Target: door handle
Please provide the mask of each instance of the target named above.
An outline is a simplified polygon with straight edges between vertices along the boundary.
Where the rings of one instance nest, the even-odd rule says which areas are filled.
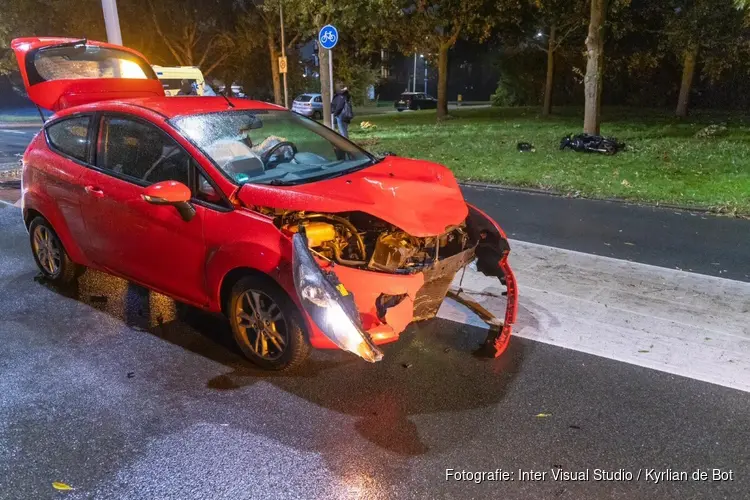
[[[104,192],[101,189],[94,186],[89,185],[84,187],[85,192],[96,197],[100,198],[104,196]]]

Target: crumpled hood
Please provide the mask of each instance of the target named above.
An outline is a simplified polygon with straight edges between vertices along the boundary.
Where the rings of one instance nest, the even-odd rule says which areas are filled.
[[[430,162],[392,157],[387,157],[382,161],[365,169],[336,178],[293,186],[277,186],[246,184],[239,190],[238,197],[245,205],[282,209],[334,213],[352,211],[364,212],[390,223],[416,237],[435,236],[444,233],[447,227],[463,222],[468,214],[468,209],[454,176],[447,168]]]

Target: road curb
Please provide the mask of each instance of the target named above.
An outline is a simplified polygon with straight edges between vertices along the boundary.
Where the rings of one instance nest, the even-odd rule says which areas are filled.
[[[459,185],[468,187],[506,191],[512,191],[574,199],[582,199],[596,201],[604,201],[626,205],[657,208],[705,214],[719,217],[729,217],[743,219],[750,219],[750,216],[739,214],[729,214],[716,212],[710,208],[685,205],[664,204],[644,202],[614,198],[597,198],[578,195],[574,196],[558,191],[509,185],[467,181],[459,181]]]
[[[22,169],[17,162],[11,164],[0,164],[0,182],[7,180],[18,178],[22,175]],[[13,168],[4,169],[8,165],[13,165]]]

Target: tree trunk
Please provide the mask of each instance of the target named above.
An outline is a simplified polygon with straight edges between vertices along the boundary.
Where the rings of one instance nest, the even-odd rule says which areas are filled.
[[[278,58],[279,56],[273,33],[269,30],[267,37],[267,41],[271,67],[275,105],[283,105],[280,76],[278,64]]]
[[[438,88],[437,119],[439,120],[446,117],[448,114],[447,89],[448,69],[448,51],[450,47],[448,44],[441,44],[439,48],[438,67]]]
[[[545,87],[543,108],[542,115],[547,116],[551,115],[552,103],[552,96],[554,81],[554,58],[556,47],[556,27],[553,23],[550,28],[550,29],[547,53],[547,70]]]
[[[676,115],[679,117],[686,117],[688,113],[689,97],[692,86],[698,52],[698,47],[695,45],[691,45],[684,51],[683,67],[683,71],[681,84],[676,111]]]
[[[585,104],[584,121],[584,133],[591,134],[600,134],[600,110],[603,70],[604,42],[604,29],[607,5],[607,0],[591,0],[590,20],[587,39],[585,43],[587,50],[587,63],[584,81]]]
[[[331,106],[332,96],[330,90],[329,59],[329,50],[319,47],[319,71],[321,88],[321,92],[323,104],[323,117],[325,125],[332,128]]]

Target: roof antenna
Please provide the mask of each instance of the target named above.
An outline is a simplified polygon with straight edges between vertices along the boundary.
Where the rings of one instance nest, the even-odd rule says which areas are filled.
[[[235,106],[228,98],[224,93],[221,93],[221,95],[226,101],[229,107],[234,108]]]

